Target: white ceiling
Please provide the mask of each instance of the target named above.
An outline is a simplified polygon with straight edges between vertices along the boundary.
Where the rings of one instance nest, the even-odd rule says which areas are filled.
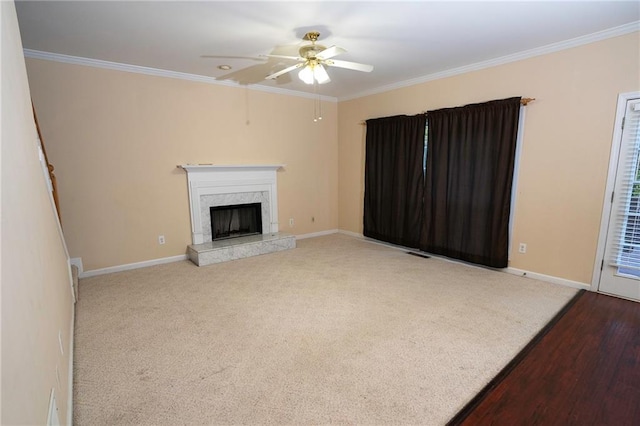
[[[16,5],[24,48],[32,50],[212,77],[232,84],[257,84],[274,88],[313,93],[313,86],[303,84],[295,73],[282,76],[277,81],[263,80],[263,76],[296,63],[286,60],[260,58],[269,53],[296,55],[304,34],[312,29],[321,32],[320,43],[326,46],[337,45],[346,49],[337,59],[371,64],[375,69],[370,73],[334,68],[328,68],[332,81],[317,88],[321,95],[347,99],[439,75],[448,71],[529,56],[561,46],[599,37],[593,33],[618,34],[640,29],[640,1],[542,1],[526,2],[448,1],[376,2],[368,1],[294,2],[192,1],[98,2],[17,1]],[[222,71],[216,67],[223,64],[232,65],[233,71]]]

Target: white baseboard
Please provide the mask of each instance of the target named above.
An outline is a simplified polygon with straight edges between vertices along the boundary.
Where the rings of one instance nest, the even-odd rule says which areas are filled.
[[[71,263],[77,265],[74,260],[80,260],[79,272],[80,270],[79,278],[83,278],[117,272],[141,268],[180,261],[188,259],[187,254],[121,265],[82,272],[81,265],[82,267],[81,258],[75,258],[71,259]],[[591,290],[591,285],[579,282],[529,271],[509,267],[502,269],[496,269],[497,271],[519,276],[527,277],[543,281],[580,289]],[[299,235],[295,236],[297,240],[322,236],[338,233],[350,236],[386,246],[391,248],[409,251],[414,251],[414,250],[366,238],[361,234],[350,231],[335,229]],[[441,258],[444,259],[456,262],[456,259]],[[470,264],[459,262],[472,266],[474,266]]]
[[[82,271],[82,258],[75,258],[71,259],[71,264],[78,266],[79,274],[79,278],[84,278],[111,273],[147,267],[162,264],[185,260],[189,259],[186,254],[182,255],[169,257],[121,265],[120,265],[87,271]],[[297,240],[322,236],[338,233],[342,231],[335,229],[299,235],[295,236]]]
[[[510,267],[508,267],[501,270],[507,273],[520,276],[536,279],[543,281],[566,286],[580,289],[591,290],[591,286],[588,284],[557,277],[542,274]]]
[[[510,267],[500,269],[488,268],[496,271],[536,279],[547,282],[566,286],[579,289],[592,290],[591,285],[579,282],[557,277],[519,269]],[[408,252],[417,250],[395,245],[365,237],[361,234],[344,230],[339,230],[339,233],[347,235],[370,242],[386,246],[390,248],[403,250]],[[464,262],[440,256],[429,254],[432,257],[469,266],[483,267],[482,266]]]
[[[297,241],[298,240],[317,237],[329,235],[334,234],[339,232],[340,231],[336,229],[332,229],[332,230],[321,231],[317,232],[299,235],[295,235]]]
[[[51,388],[50,397],[48,407],[48,413],[46,425],[48,426],[55,425],[59,425],[60,423],[58,412],[59,412],[59,408],[58,408],[55,396],[55,388]]]
[[[342,234],[351,236],[357,238],[363,239],[364,238],[363,234],[345,230],[340,229],[338,232]]]
[[[69,360],[68,387],[68,392],[67,399],[68,397],[67,408],[67,425],[72,426],[73,422],[73,372],[74,350],[74,338],[75,316],[75,304],[72,307],[72,315],[70,328],[69,355]]]
[[[163,264],[186,260],[188,259],[187,254],[156,259],[110,267],[87,271],[79,275],[79,278],[84,278],[111,273],[124,271],[141,268]]]
[[[367,237],[362,234],[344,230],[339,230],[339,233],[345,235],[353,237],[372,244],[381,245],[392,249],[399,250],[405,252],[412,252],[421,253],[420,250],[399,245],[393,244],[388,242],[382,241]],[[463,263],[463,262],[456,260],[429,254],[429,256],[436,258],[440,258],[444,260],[459,263]]]

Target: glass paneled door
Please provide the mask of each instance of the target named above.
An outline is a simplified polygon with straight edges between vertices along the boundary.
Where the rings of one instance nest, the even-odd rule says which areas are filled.
[[[631,99],[626,102],[617,165],[614,189],[611,195],[611,209],[607,233],[607,239],[598,290],[602,292],[640,301],[640,99]]]

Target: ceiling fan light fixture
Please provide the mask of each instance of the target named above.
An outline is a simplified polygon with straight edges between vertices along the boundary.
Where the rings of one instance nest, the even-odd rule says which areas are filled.
[[[290,66],[274,73],[267,75],[265,79],[274,79],[282,75],[293,71],[299,69],[298,74],[299,78],[306,84],[311,85],[329,83],[331,80],[326,69],[328,66],[366,72],[371,72],[374,66],[346,61],[335,60],[334,57],[347,51],[345,49],[334,45],[328,48],[316,43],[320,33],[314,31],[306,34],[303,39],[312,42],[299,48],[299,56],[271,55],[261,55],[268,58],[274,58],[292,60],[296,60],[298,64]]]
[[[304,83],[309,84],[313,84],[314,80],[314,73],[313,69],[309,66],[306,66],[302,68],[302,69],[298,74],[299,77]]]
[[[318,64],[318,65],[314,67],[313,72],[315,79],[319,84],[323,84],[329,82],[330,80],[329,76],[324,67],[322,64]]]
[[[298,74],[299,78],[305,83],[310,85],[315,83],[314,81],[319,84],[323,84],[329,82],[330,80],[329,76],[325,68],[322,64],[316,63],[310,63],[303,67]]]

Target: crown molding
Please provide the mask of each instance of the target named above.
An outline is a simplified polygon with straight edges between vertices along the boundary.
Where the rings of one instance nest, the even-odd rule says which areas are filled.
[[[552,53],[607,39],[640,31],[640,21],[636,21],[587,35],[500,57],[430,74],[428,75],[383,86],[348,96],[338,98],[320,95],[320,99],[327,102],[336,102],[350,100],[449,77]],[[246,86],[233,82],[222,80],[218,80],[212,77],[134,65],[28,49],[24,49],[24,56],[30,58],[128,72],[154,76],[179,79],[238,88],[243,87],[258,91],[313,99],[317,99],[318,95],[293,90],[277,88],[255,84]]]
[[[635,21],[627,24],[583,36],[512,54],[447,70],[408,80],[383,86],[346,97],[339,97],[337,101],[346,101],[393,90],[466,73],[522,60],[556,52],[635,32],[640,31],[640,21]]]
[[[70,64],[113,70],[147,75],[161,77],[172,78],[238,88],[246,87],[253,90],[270,93],[314,99],[318,99],[318,95],[322,101],[331,102],[337,102],[337,98],[328,96],[272,87],[259,85],[242,85],[238,83],[222,80],[218,80],[213,77],[167,70],[121,63],[94,59],[29,49],[23,49],[24,56],[27,58],[45,60]]]

